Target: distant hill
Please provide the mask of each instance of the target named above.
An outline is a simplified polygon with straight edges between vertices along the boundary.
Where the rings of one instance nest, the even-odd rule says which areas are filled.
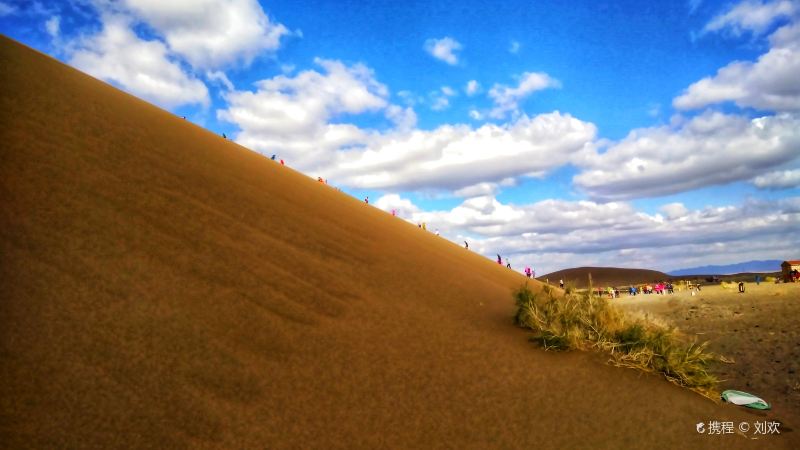
[[[580,267],[561,270],[547,274],[537,278],[541,281],[549,280],[550,283],[555,284],[562,278],[566,283],[570,283],[579,288],[585,288],[588,284],[588,275],[591,274],[593,283],[595,287],[608,285],[618,286],[632,284],[644,283],[668,279],[669,275],[655,270],[605,267]]]
[[[723,265],[712,265],[689,268],[670,271],[668,275],[675,276],[698,275],[723,275],[749,273],[770,273],[780,271],[781,260],[754,260],[735,264]]]

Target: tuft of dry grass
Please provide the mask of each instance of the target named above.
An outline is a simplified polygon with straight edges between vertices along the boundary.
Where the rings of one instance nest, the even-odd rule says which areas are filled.
[[[699,343],[680,334],[678,330],[648,316],[627,315],[603,298],[592,295],[591,283],[588,292],[569,291],[562,297],[555,295],[552,289],[547,288],[537,295],[528,288],[527,283],[513,293],[517,307],[514,319],[515,324],[535,331],[531,339],[547,350],[595,350],[607,352],[611,357],[610,362],[616,366],[633,368],[647,372],[661,373],[667,380],[681,386],[686,387],[712,399],[718,399],[718,394],[714,389],[719,380],[708,370],[712,362],[731,362],[722,356],[708,351],[708,342]]]

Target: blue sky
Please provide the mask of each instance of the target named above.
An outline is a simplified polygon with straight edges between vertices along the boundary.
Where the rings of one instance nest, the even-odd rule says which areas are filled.
[[[223,132],[255,151],[278,155],[311,177],[321,176],[358,198],[369,195],[373,205],[436,229],[453,242],[471,241],[471,248],[489,256],[506,254],[516,269],[530,264],[540,273],[583,264],[664,269],[756,259],[797,259],[800,243],[800,53],[800,4],[797,0],[681,1],[376,2],[215,0],[79,0],[51,2],[0,0],[0,30],[9,36],[214,131]]]

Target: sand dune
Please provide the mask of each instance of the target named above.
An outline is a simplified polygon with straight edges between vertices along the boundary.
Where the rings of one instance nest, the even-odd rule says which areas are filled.
[[[655,377],[605,365],[603,357],[577,353],[551,354],[528,344],[525,331],[513,327],[511,291],[525,281],[520,275],[313,180],[3,37],[0,41],[0,105],[3,142],[0,167],[0,319],[0,442],[6,448],[171,448],[194,447],[231,448],[588,448],[746,447],[751,443],[739,435],[707,436],[696,433],[695,423],[712,420],[755,420],[740,409],[714,403]],[[792,447],[786,435],[769,439],[772,446]]]
[[[561,270],[547,274],[537,278],[542,281],[548,280],[552,284],[557,284],[562,278],[565,283],[570,283],[576,287],[581,288],[585,288],[588,284],[588,275],[591,274],[593,283],[595,287],[613,286],[619,287],[632,284],[647,283],[651,283],[656,281],[667,280],[673,278],[665,273],[653,270],[606,267],[581,267]]]

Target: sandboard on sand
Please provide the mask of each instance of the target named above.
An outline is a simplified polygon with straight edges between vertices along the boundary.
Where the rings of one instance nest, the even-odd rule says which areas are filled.
[[[747,407],[755,409],[766,410],[770,409],[770,405],[762,399],[751,394],[745,392],[734,390],[727,390],[722,392],[721,397],[723,400],[733,404]]]

